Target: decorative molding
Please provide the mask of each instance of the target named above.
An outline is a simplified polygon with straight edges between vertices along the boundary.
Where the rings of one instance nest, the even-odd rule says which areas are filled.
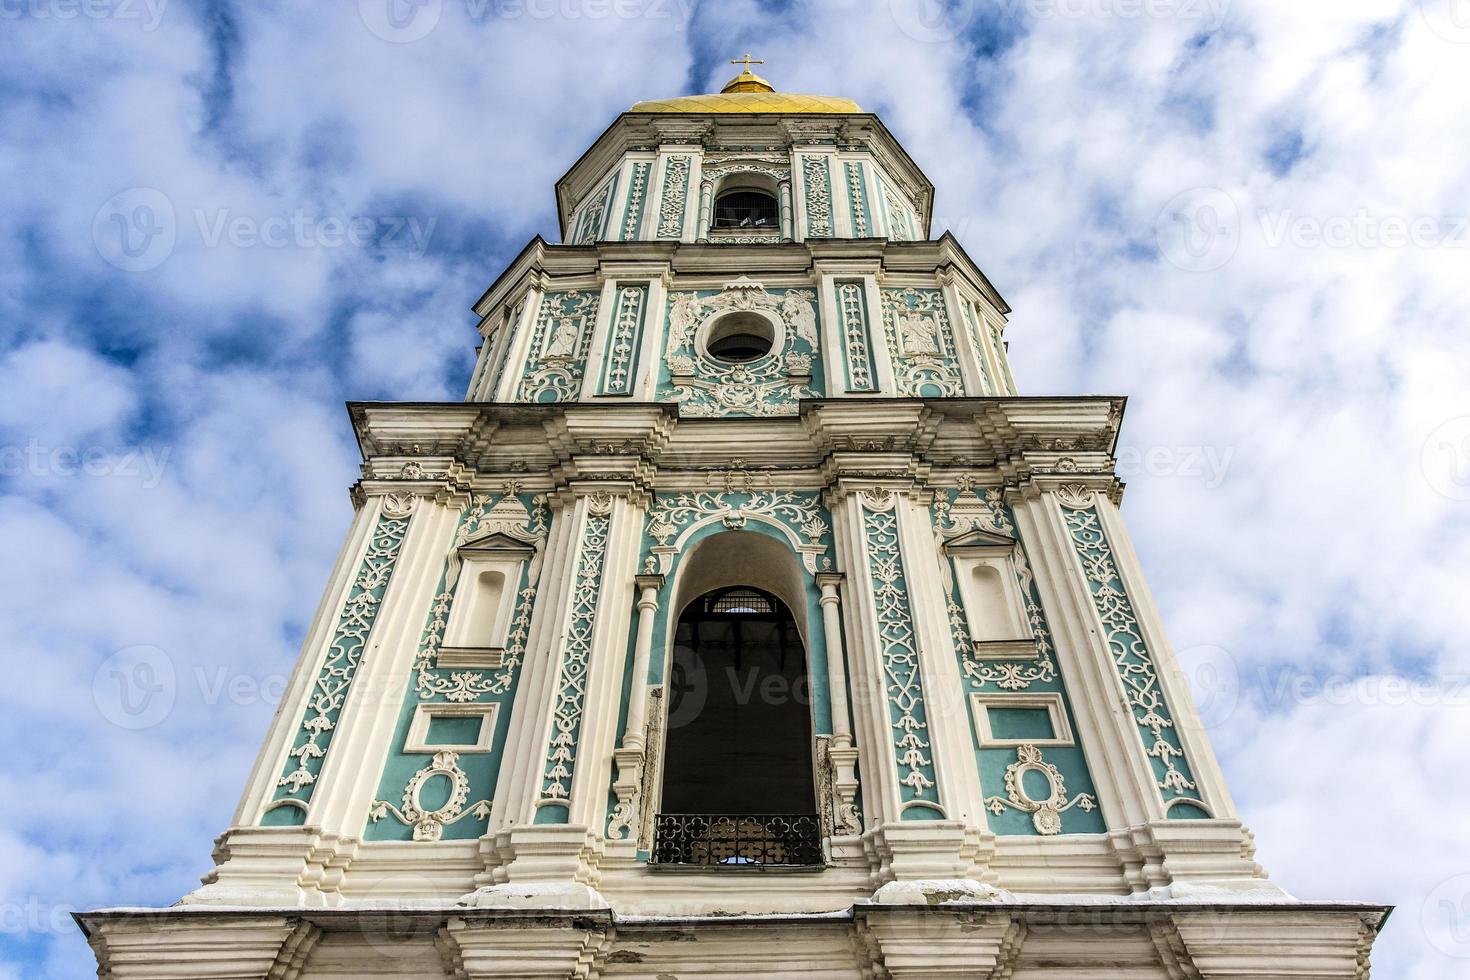
[[[579,216],[572,244],[577,245],[592,244],[598,240],[606,224],[617,179],[615,173],[589,201]]]
[[[552,734],[544,766],[540,806],[554,805],[566,807],[569,803],[586,694],[586,685],[592,650],[592,636],[600,593],[610,528],[611,494],[596,493],[589,496],[585,526],[578,556],[570,611],[561,658],[557,671],[557,691],[552,720]]]
[[[369,819],[375,822],[390,814],[399,822],[413,827],[413,841],[439,841],[442,837],[444,828],[468,816],[483,820],[488,819],[491,807],[490,800],[483,800],[467,806],[470,786],[468,778],[458,763],[458,752],[446,750],[435,753],[430,763],[413,774],[404,788],[401,809],[386,801],[375,800],[369,812]],[[437,777],[444,777],[451,785],[446,801],[437,808],[428,809],[423,802],[422,793],[427,783]]]
[[[952,332],[942,290],[935,288],[906,287],[881,289],[885,338],[892,361],[899,395],[910,397],[958,397],[964,394],[962,376],[956,359]]]
[[[1061,692],[1040,692],[1027,694],[971,692],[970,702],[978,743],[981,748],[1014,748],[1026,743],[1035,747],[1069,747],[1076,744],[1068,719],[1065,704]],[[1053,734],[1048,739],[1028,738],[1007,738],[995,735],[990,726],[989,708],[1012,709],[1034,709],[1047,711]]]
[[[637,837],[639,850],[650,850],[652,845],[658,795],[657,781],[662,771],[661,749],[663,744],[665,712],[663,705],[664,691],[660,686],[648,690],[649,705],[647,717],[643,766],[638,790],[639,810],[637,820]]]
[[[809,574],[815,575],[831,566],[826,540],[831,528],[830,516],[816,492],[754,489],[752,476],[742,469],[725,473],[725,490],[672,494],[656,494],[648,513],[646,535],[655,542],[650,558],[658,560],[658,574],[669,575],[675,555],[680,554],[689,537],[700,528],[717,521],[730,530],[740,530],[751,520],[762,522],[782,532],[800,557]],[[742,489],[736,489],[740,476],[746,478]]]
[[[285,773],[278,779],[274,799],[280,801],[290,798],[302,805],[310,800],[344,702],[357,671],[388,586],[409,524],[408,516],[392,517],[385,511],[378,518],[350,590],[322,664],[317,673],[301,725],[289,753]]]
[[[686,199],[693,157],[686,155],[674,155],[667,159],[664,176],[664,184],[661,196],[657,237],[663,239],[677,239],[682,236],[685,219]]]
[[[843,164],[848,187],[851,214],[853,238],[869,238],[868,205],[863,163],[853,161],[848,161]]]
[[[895,241],[911,241],[915,236],[909,223],[910,210],[895,190],[879,175],[878,180],[879,188],[884,201],[888,222],[888,239]]]
[[[605,355],[601,395],[631,395],[637,375],[637,364],[649,291],[649,286],[645,283],[618,285]]]
[[[645,198],[652,167],[651,162],[639,162],[632,165],[629,187],[629,195],[625,212],[622,233],[623,241],[637,241],[642,222]]]
[[[916,809],[928,809],[942,817],[944,813],[937,794],[935,765],[931,756],[924,753],[931,748],[924,697],[921,665],[903,565],[896,508],[898,494],[886,488],[871,488],[859,492],[870,579],[876,610],[880,655],[882,660],[892,742],[899,784],[909,788],[909,799],[901,803],[901,819],[911,819]]]
[[[869,393],[878,391],[871,349],[871,339],[865,282],[861,280],[843,280],[835,283],[836,303],[843,346],[848,393]]]
[[[1089,793],[1080,793],[1068,800],[1063,776],[1055,765],[1046,762],[1040,749],[1030,743],[1016,747],[1017,760],[1006,767],[1004,780],[1006,789],[1006,797],[994,796],[986,798],[985,805],[993,813],[999,815],[1007,806],[1031,814],[1037,833],[1049,836],[1061,833],[1062,823],[1060,814],[1075,805],[1088,812],[1097,807],[1097,800]],[[1039,772],[1047,781],[1049,793],[1046,798],[1038,800],[1030,796],[1024,785],[1024,777],[1029,772]]]
[[[543,297],[533,329],[531,347],[516,396],[516,400],[541,403],[575,401],[579,396],[586,362],[587,348],[597,316],[600,297],[597,292],[572,291],[550,292]]]
[[[751,173],[765,176],[778,183],[789,180],[791,175],[790,165],[780,157],[741,156],[729,158],[708,157],[702,162],[701,173],[702,182],[712,184],[726,176]]]
[[[981,327],[980,322],[981,318],[974,302],[965,297],[960,299],[962,316],[965,321],[969,337],[975,351],[975,358],[980,370],[982,384],[984,388],[983,394],[989,395],[1000,394],[1001,390],[991,372],[986,333]]]
[[[1057,490],[1061,511],[1105,635],[1108,650],[1151,763],[1156,783],[1167,811],[1182,801],[1209,812],[1201,799],[1162,690],[1156,666],[1115,563],[1093,492],[1078,485],[1068,485]]]
[[[670,294],[665,362],[668,373],[668,388],[660,393],[659,400],[679,402],[681,415],[692,417],[735,416],[785,416],[798,414],[800,399],[819,396],[810,383],[819,343],[814,291],[807,289],[768,290],[760,283],[741,276],[716,293],[678,292]],[[752,312],[766,319],[776,328],[771,352],[748,362],[730,364],[709,356],[700,338],[716,319],[731,312]]]
[[[404,754],[434,754],[451,748],[459,754],[485,753],[493,749],[500,704],[491,702],[482,704],[424,703],[416,704],[403,747]],[[430,743],[429,736],[432,719],[445,717],[456,718],[472,717],[480,720],[479,736],[474,743]]]
[[[830,168],[826,155],[806,155],[801,158],[805,197],[807,222],[806,238],[830,238],[834,235]]]
[[[844,752],[855,758],[857,750],[837,748],[831,735],[816,735],[816,776],[819,798],[819,812],[822,818],[824,837],[841,836],[858,836],[862,831],[861,820],[856,803],[856,780],[846,781],[843,777],[843,767],[836,756]]]

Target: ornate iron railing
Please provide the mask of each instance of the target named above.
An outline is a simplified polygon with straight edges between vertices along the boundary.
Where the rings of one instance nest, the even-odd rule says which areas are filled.
[[[823,865],[820,819],[815,815],[657,814],[652,861],[655,865],[724,867],[810,867]]]

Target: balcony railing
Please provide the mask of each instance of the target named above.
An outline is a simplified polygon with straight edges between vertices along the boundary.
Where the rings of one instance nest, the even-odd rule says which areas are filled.
[[[725,868],[816,867],[823,865],[820,821],[816,815],[658,814],[656,818],[652,863],[661,866],[692,866]]]

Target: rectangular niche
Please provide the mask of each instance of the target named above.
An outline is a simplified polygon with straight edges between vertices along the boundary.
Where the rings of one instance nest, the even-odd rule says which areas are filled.
[[[524,557],[517,554],[480,553],[461,551],[463,563],[454,593],[443,640],[439,666],[493,667],[503,653],[508,634]],[[446,652],[452,661],[455,657],[472,658],[464,662],[445,662]]]
[[[997,693],[975,693],[970,696],[976,734],[981,748],[1010,748],[1022,745],[1033,745],[1039,747],[1067,747],[1075,744],[1059,692],[1038,692],[1023,694]]]
[[[1016,574],[1011,548],[975,547],[953,548],[954,570],[976,654],[982,658],[1031,659],[1036,657],[1035,642]]]
[[[494,703],[480,704],[419,704],[411,721],[403,751],[407,753],[431,753],[450,750],[463,754],[490,752],[493,746],[499,704]]]

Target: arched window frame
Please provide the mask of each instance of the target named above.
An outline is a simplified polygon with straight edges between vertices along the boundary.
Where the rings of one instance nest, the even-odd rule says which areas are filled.
[[[781,211],[781,191],[779,182],[771,175],[754,170],[739,170],[723,174],[714,182],[709,200],[708,213],[704,215],[706,237],[711,241],[733,238],[750,238],[769,239],[774,242],[782,240],[785,234]],[[715,228],[715,214],[718,201],[726,194],[740,191],[758,192],[767,196],[773,201],[776,220],[770,227],[758,229]]]

